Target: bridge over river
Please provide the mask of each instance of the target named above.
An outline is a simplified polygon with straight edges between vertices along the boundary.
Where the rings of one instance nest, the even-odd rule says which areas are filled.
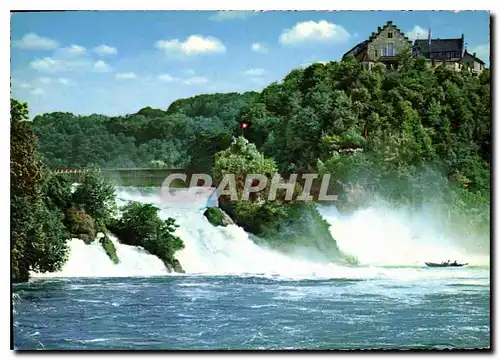
[[[104,177],[116,185],[123,186],[161,186],[166,178],[170,175],[175,173],[186,174],[187,177],[185,182],[181,180],[174,180],[169,186],[182,187],[186,187],[188,186],[192,176],[195,172],[184,169],[147,168],[101,168],[100,170]],[[60,168],[53,170],[56,173],[61,173],[66,174],[75,182],[80,182],[84,174],[89,169],[83,168]],[[202,185],[202,181],[200,181],[198,185]]]

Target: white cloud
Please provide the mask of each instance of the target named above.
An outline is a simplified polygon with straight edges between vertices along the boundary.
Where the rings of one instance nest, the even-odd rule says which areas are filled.
[[[182,82],[187,85],[199,85],[208,83],[209,81],[207,78],[203,77],[193,77],[182,80],[184,81]]]
[[[159,79],[166,82],[172,82],[177,80],[179,80],[175,78],[168,74],[162,74],[158,76]]]
[[[92,63],[89,59],[85,58],[69,59],[62,59],[50,57],[46,57],[42,58],[38,58],[30,62],[29,66],[33,69],[42,72],[52,73],[61,72],[75,71],[82,70],[88,70],[92,67]]]
[[[266,72],[264,69],[260,68],[251,68],[253,69],[249,69],[244,72],[246,74],[244,75],[253,76],[261,76],[265,74]]]
[[[251,45],[251,47],[252,51],[260,53],[266,53],[268,52],[268,48],[264,45],[262,43],[256,42]]]
[[[186,69],[184,72],[188,75],[193,76],[195,75],[195,71],[191,69]]]
[[[186,85],[201,85],[209,83],[209,81],[207,78],[199,76],[193,76],[186,78],[175,77],[169,74],[160,74],[158,77],[159,80],[166,82],[178,82],[182,83]]]
[[[117,49],[114,47],[109,46],[104,44],[102,44],[98,46],[93,48],[94,52],[101,56],[112,55],[118,54],[117,53]]]
[[[70,79],[62,77],[56,78],[45,77],[41,77],[37,79],[39,80],[38,81],[44,84],[60,84],[68,86],[74,85],[77,83],[76,82]]]
[[[55,59],[51,57],[45,57],[41,59],[38,58],[30,62],[29,66],[34,69],[40,71],[56,71],[61,69],[62,65],[61,61]]]
[[[44,84],[48,84],[52,82],[52,79],[48,77],[42,77],[38,79],[40,80],[39,81]]]
[[[71,83],[70,79],[64,78],[60,78],[58,79],[59,83],[60,83],[64,85],[69,85]]]
[[[28,89],[29,89],[33,87],[31,84],[25,83],[21,83],[20,85],[19,83],[19,88]]]
[[[58,43],[54,40],[47,38],[41,37],[34,33],[27,33],[19,40],[13,42],[14,46],[22,49],[39,50],[49,50],[54,49],[58,47]]]
[[[70,79],[66,78],[58,78],[57,81],[61,84],[68,86],[76,85],[76,82]]]
[[[342,43],[347,41],[351,35],[347,31],[345,28],[340,25],[335,24],[322,20],[320,21],[306,21],[297,23],[293,28],[284,30],[280,36],[279,40],[281,44],[288,45],[301,43],[322,42]]]
[[[210,36],[205,38],[199,35],[190,35],[186,41],[182,42],[177,39],[169,40],[158,40],[155,45],[156,49],[164,50],[167,54],[174,53],[182,53],[186,55],[193,55],[209,53],[221,53],[226,51],[225,47],[219,39]]]
[[[468,50],[469,53],[472,54],[476,53],[476,56],[488,64],[490,60],[490,44],[486,43],[487,44],[482,44],[478,45],[471,50]]]
[[[109,65],[105,62],[103,60],[99,60],[95,62],[93,66],[94,70],[98,72],[107,72],[111,71],[111,69]]]
[[[44,95],[44,93],[43,89],[40,88],[36,88],[34,89],[30,92],[33,95],[39,96]]]
[[[421,27],[422,26],[416,25],[415,25],[412,30],[406,33],[406,35],[409,39],[413,41],[417,39],[427,39],[429,34],[429,30]]]
[[[73,44],[69,46],[62,49],[61,49],[62,51],[71,55],[81,55],[85,54],[87,50],[86,49],[85,47],[79,45],[75,45]]]
[[[122,80],[132,79],[136,79],[137,77],[135,73],[133,72],[130,72],[126,73],[118,73],[116,74],[116,78]]]
[[[221,22],[222,21],[238,20],[239,19],[241,20],[257,15],[257,12],[253,11],[236,11],[232,10],[234,11],[219,11],[215,14],[209,17],[211,18],[208,19]]]

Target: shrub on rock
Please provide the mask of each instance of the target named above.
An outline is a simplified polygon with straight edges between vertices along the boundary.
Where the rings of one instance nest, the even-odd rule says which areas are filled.
[[[210,207],[205,210],[204,215],[212,225],[217,226],[225,226],[234,224],[234,223],[231,218],[220,209],[216,207]]]
[[[96,235],[95,225],[94,221],[91,216],[87,214],[84,210],[79,210],[73,207],[66,212],[66,219],[65,219],[67,228],[71,234],[73,236],[83,240],[85,243],[89,244],[95,239]]]
[[[111,260],[115,264],[119,263],[119,259],[116,252],[116,248],[114,244],[109,238],[109,237],[105,235],[99,240],[103,248],[108,256]]]
[[[184,248],[183,240],[173,234],[177,226],[174,219],[170,218],[163,220],[158,216],[159,209],[150,204],[144,204],[137,202],[131,202],[121,208],[122,214],[121,218],[110,222],[108,228],[112,232],[119,238],[122,243],[135,246],[141,246],[149,252],[163,260],[168,270],[175,269],[174,263],[175,259],[175,252]]]

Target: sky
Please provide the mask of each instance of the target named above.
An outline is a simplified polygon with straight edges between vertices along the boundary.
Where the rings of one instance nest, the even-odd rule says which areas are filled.
[[[335,61],[356,44],[366,39],[389,19],[412,39],[427,38],[429,28],[433,38],[457,38],[464,34],[468,51],[477,54],[489,67],[489,12],[409,11],[400,12],[390,11],[289,11],[246,12],[236,11],[69,11],[65,12],[28,12],[11,14],[11,89],[13,98],[28,102],[31,116],[54,111],[66,111],[84,115],[90,114],[119,115],[136,112],[146,106],[165,109],[175,100],[205,93],[259,91],[272,82],[280,80],[293,69],[320,61]]]

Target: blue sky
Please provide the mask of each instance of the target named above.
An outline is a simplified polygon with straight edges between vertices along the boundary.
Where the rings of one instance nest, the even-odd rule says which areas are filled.
[[[489,65],[489,14],[485,12],[443,12],[435,11],[419,12],[357,11],[319,12],[237,12],[173,11],[169,12],[139,11],[82,12],[13,13],[11,19],[11,72],[13,97],[28,102],[31,116],[51,111],[70,111],[77,114],[99,113],[109,115],[132,113],[145,106],[166,109],[173,100],[203,93],[258,91],[270,83],[281,79],[294,68],[318,61],[339,60],[344,53],[357,43],[365,39],[380,26],[391,20],[410,37],[426,38],[429,27],[433,38],[459,37],[464,34],[469,52],[474,52]]]

